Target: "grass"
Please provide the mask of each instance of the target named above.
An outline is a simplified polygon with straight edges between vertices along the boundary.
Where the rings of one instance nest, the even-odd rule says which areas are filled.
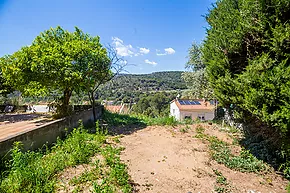
[[[132,188],[130,184],[130,177],[127,172],[127,166],[121,162],[119,155],[122,149],[120,148],[114,148],[110,145],[106,145],[106,147],[101,150],[101,155],[105,158],[105,162],[101,163],[98,159],[94,164],[94,168],[89,171],[86,171],[79,176],[80,177],[75,177],[70,180],[69,184],[76,186],[74,190],[76,192],[84,191],[82,185],[88,182],[93,184],[94,192],[100,193],[98,192],[110,193],[117,192],[120,190],[125,193],[132,192]]]
[[[105,111],[103,115],[103,121],[104,123],[109,125],[110,126],[116,126],[123,125],[121,126],[134,125],[142,126],[157,125],[163,126],[166,125],[174,126],[178,124],[180,123],[174,119],[176,118],[167,116],[165,117],[159,117],[153,118],[148,116],[136,114],[129,115],[125,114],[112,113],[107,111]]]
[[[11,152],[11,159],[5,163],[6,170],[1,172],[0,192],[10,193],[27,192],[54,192],[57,187],[58,178],[58,174],[66,168],[72,166],[91,162],[91,157],[99,153],[103,155],[111,161],[109,165],[110,173],[101,176],[103,182],[113,182],[114,188],[120,188],[124,190],[124,192],[129,192],[130,188],[129,179],[126,168],[120,161],[119,157],[118,157],[120,150],[106,145],[104,145],[106,140],[106,133],[102,132],[98,132],[95,134],[90,134],[81,126],[75,130],[64,140],[58,140],[56,144],[50,149],[43,153],[40,151],[35,151],[21,152],[21,143],[16,143]],[[92,180],[93,176],[88,171],[81,179],[75,179],[75,183],[87,180]],[[102,190],[107,188],[94,182],[95,192],[110,192]],[[96,172],[97,168],[97,163],[96,168],[93,172]]]
[[[242,150],[238,156],[232,154],[230,149],[230,145],[214,136],[210,136],[204,133],[204,129],[200,126],[196,129],[197,133],[196,138],[199,138],[207,140],[209,142],[210,154],[212,158],[213,159],[219,163],[224,165],[229,168],[232,169],[243,172],[253,172],[255,173],[268,171],[269,168],[268,165],[254,157],[248,150]]]

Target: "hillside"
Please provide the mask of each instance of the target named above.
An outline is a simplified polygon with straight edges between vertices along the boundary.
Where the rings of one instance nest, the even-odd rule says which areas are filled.
[[[99,95],[101,99],[114,100],[120,101],[137,98],[142,94],[151,92],[164,91],[169,92],[173,92],[183,90],[187,88],[185,83],[181,76],[183,72],[181,71],[166,71],[162,72],[156,72],[149,74],[121,74],[105,85],[100,89]]]

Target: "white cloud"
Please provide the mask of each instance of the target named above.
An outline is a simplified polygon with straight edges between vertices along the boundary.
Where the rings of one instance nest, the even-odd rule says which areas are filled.
[[[134,48],[129,44],[130,45],[125,45],[123,41],[124,40],[119,39],[121,38],[116,37],[112,37],[113,43],[113,44],[115,47],[117,51],[117,54],[120,56],[128,56],[132,57],[134,54]]]
[[[151,51],[149,49],[145,48],[139,48],[139,52],[142,54],[147,54]]]
[[[175,54],[175,50],[172,48],[165,48],[164,51],[164,53],[160,53],[160,50],[156,50],[157,53],[156,54],[157,56],[161,56]]]
[[[155,66],[157,65],[157,63],[153,61],[149,61],[147,58],[145,61],[145,63]]]
[[[164,49],[167,54],[174,54],[175,52],[176,51],[172,48],[167,48],[165,49]]]

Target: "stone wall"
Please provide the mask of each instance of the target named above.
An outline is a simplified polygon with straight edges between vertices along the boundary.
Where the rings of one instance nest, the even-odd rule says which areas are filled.
[[[79,120],[83,120],[82,121],[84,125],[93,125],[93,116],[92,109],[79,112],[75,112],[75,114],[71,116],[56,120],[45,124],[22,133],[18,133],[17,135],[11,136],[5,139],[0,141],[0,157],[4,156],[12,147],[14,142],[19,141],[23,143],[24,151],[31,150],[35,150],[41,148],[45,145],[51,145],[56,142],[58,137],[63,138],[75,128],[79,126]],[[103,106],[96,107],[96,114],[99,119],[102,114],[103,110]]]

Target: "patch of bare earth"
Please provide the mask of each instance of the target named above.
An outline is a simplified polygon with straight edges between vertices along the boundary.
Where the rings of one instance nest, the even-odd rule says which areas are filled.
[[[194,124],[185,132],[181,132],[185,126],[172,127],[152,126],[146,128],[135,132],[120,139],[121,143],[125,148],[121,155],[121,159],[128,165],[130,175],[137,186],[139,192],[157,193],[170,192],[178,193],[197,192],[214,192],[217,184],[217,177],[213,170],[218,170],[226,177],[228,184],[228,190],[231,192],[268,192],[277,193],[284,192],[288,181],[273,172],[266,174],[244,173],[232,170],[216,162],[210,158],[208,146],[208,142],[202,139],[192,138],[196,134]],[[232,140],[227,133],[219,131],[215,126],[202,125],[206,128],[205,133],[211,135],[215,136],[219,139],[232,144]],[[239,153],[241,147],[234,147],[233,151]]]
[[[65,170],[58,175],[58,183],[57,185],[58,187],[56,192],[62,193],[81,192],[85,193],[89,193],[93,192],[93,182],[89,181],[85,183],[79,184],[78,185],[71,183],[72,179],[80,177],[84,173],[92,171],[95,167],[93,163],[97,160],[99,160],[101,164],[105,167],[104,162],[104,158],[100,155],[95,155],[95,156],[91,158],[91,160],[89,164],[83,164],[73,167],[66,168]]]

